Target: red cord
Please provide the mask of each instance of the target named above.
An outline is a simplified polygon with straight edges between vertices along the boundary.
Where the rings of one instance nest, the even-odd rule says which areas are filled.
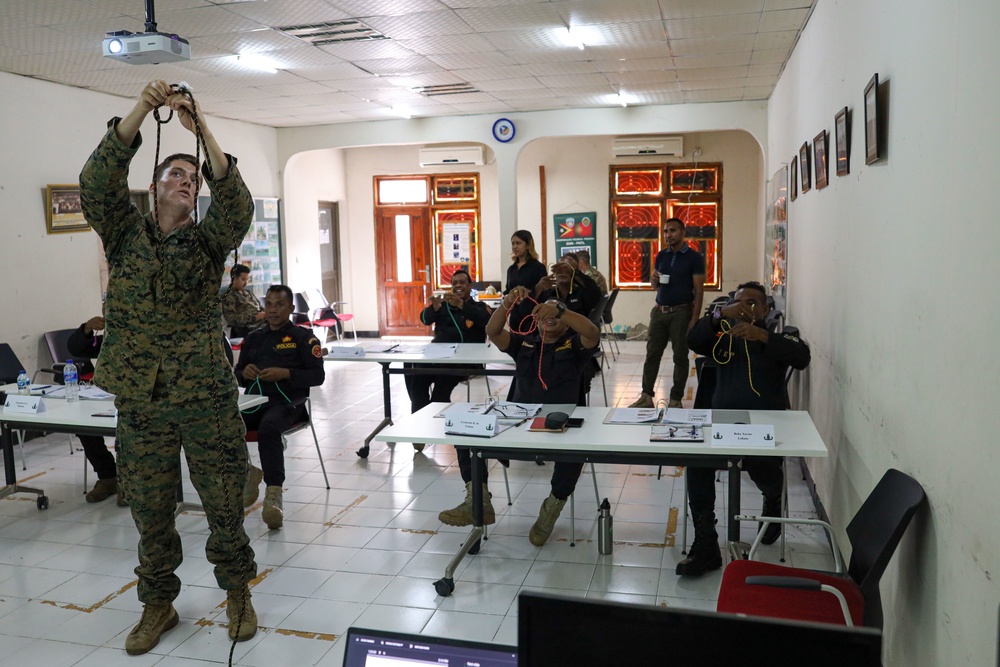
[[[539,349],[538,378],[544,390],[549,389],[542,376],[542,359],[545,341],[544,338],[544,330],[539,327],[534,315],[530,315],[522,319],[516,330],[510,323],[510,317],[513,306],[507,311],[506,321],[508,328],[515,333],[525,336],[533,332],[537,329],[540,333],[541,345]],[[529,328],[525,330],[522,329],[523,321],[531,320]],[[537,305],[538,303],[534,298],[526,295],[524,298],[529,300]]]

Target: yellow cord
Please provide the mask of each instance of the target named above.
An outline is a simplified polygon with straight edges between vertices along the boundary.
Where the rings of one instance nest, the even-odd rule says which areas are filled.
[[[712,357],[715,362],[720,365],[728,364],[732,357],[732,345],[733,337],[730,332],[732,327],[726,318],[719,321],[722,333],[717,339],[712,351]],[[760,398],[760,394],[753,385],[748,341],[744,338],[744,345],[746,354],[748,370],[748,378],[750,387],[755,394]],[[728,336],[729,341],[727,353],[725,361],[720,360],[716,354],[716,350],[722,340]]]

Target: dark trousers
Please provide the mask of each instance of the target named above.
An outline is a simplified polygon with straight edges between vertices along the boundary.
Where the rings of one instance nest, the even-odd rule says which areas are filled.
[[[256,430],[258,435],[257,440],[259,454],[266,486],[282,486],[285,480],[285,473],[283,453],[284,448],[281,436],[295,423],[305,419],[305,406],[282,403],[269,403],[261,406],[259,410],[242,413],[244,422],[248,431]]]
[[[643,368],[642,391],[652,396],[662,357],[668,343],[672,346],[674,367],[673,372],[673,384],[670,390],[669,399],[682,400],[689,372],[687,335],[692,313],[689,308],[670,313],[662,313],[657,306],[651,310],[645,362]]]
[[[115,478],[118,474],[115,459],[108,449],[102,436],[86,435],[78,435],[86,458],[93,468],[99,480]]]
[[[443,375],[422,374],[420,375],[404,375],[404,381],[411,403],[411,414],[416,412],[432,402],[450,402],[453,389],[461,382],[468,378],[457,375]],[[407,367],[433,367],[428,365],[403,364]],[[459,368],[452,364],[451,368]]]
[[[460,471],[463,481],[467,483],[472,480],[472,458],[470,449],[466,447],[455,447]],[[485,459],[478,458],[477,463],[480,467],[483,483],[486,483],[488,476],[488,472]]]
[[[764,495],[771,498],[780,497],[783,486],[782,457],[773,457],[755,456],[743,458],[742,463],[743,469],[747,472],[758,488]],[[687,476],[688,498],[692,515],[702,511],[714,511],[716,498],[715,479],[715,469],[703,467],[687,467]],[[729,474],[736,474],[736,470],[731,470]]]

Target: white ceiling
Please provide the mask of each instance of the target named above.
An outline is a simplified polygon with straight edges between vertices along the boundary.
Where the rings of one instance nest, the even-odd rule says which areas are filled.
[[[140,66],[121,63],[100,55],[104,32],[116,30],[144,31],[145,0],[0,0],[0,70],[134,99],[146,80],[188,81],[204,111],[219,116],[277,127],[311,125],[392,118],[391,107],[406,107],[417,117],[615,106],[618,92],[632,105],[690,103],[767,99],[816,0],[155,0],[156,29],[189,39],[192,57],[188,62]],[[388,38],[315,46],[274,28],[355,19]],[[242,52],[266,57],[279,70],[273,74],[247,69],[234,58]],[[467,84],[472,91],[436,96],[421,94],[419,87]],[[583,51],[566,40],[566,27],[581,35]]]

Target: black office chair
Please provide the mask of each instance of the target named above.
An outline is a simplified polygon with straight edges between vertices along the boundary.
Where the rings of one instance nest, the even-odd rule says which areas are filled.
[[[598,328],[600,345],[600,355],[596,355],[610,368],[610,362],[607,362],[606,355],[604,354],[603,341],[600,337],[600,332],[604,316],[607,306],[610,301],[610,295],[604,294],[591,311],[588,317],[593,324]]]
[[[616,288],[610,292],[603,314],[602,323],[605,336],[610,342],[608,347],[612,352],[613,359],[617,360],[616,353],[620,353],[616,337],[612,326],[613,318],[613,307],[621,288]]]
[[[64,329],[45,332],[43,335],[52,363],[51,367],[37,369],[35,377],[40,373],[51,374],[56,384],[63,384],[63,369],[67,360],[73,357],[74,363],[77,367],[79,379],[85,381],[91,379],[94,369],[91,359],[74,357],[70,353],[68,347],[68,340],[77,329]]]

